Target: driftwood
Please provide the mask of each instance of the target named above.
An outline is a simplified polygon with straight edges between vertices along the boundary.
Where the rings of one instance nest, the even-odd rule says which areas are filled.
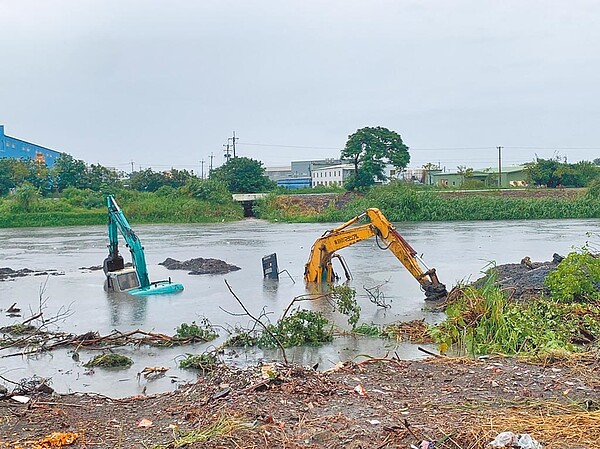
[[[19,352],[3,355],[2,358],[32,354],[51,351],[55,349],[68,346],[73,347],[77,350],[82,347],[91,348],[95,347],[102,350],[129,345],[140,345],[145,344],[159,346],[178,346],[193,343],[204,340],[194,336],[185,338],[158,333],[144,331],[138,329],[124,333],[116,330],[109,334],[102,336],[94,332],[88,332],[84,334],[78,335],[59,333],[50,333],[46,332],[36,343],[36,347]]]

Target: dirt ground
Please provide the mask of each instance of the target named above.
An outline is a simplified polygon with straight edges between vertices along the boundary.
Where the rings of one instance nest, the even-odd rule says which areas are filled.
[[[40,440],[54,432],[71,433],[75,441],[67,447],[80,448],[393,448],[429,447],[421,441],[437,442],[435,448],[483,448],[502,431],[529,434],[547,448],[594,448],[600,440],[600,359],[598,354],[588,354],[566,362],[548,361],[532,364],[508,358],[473,359],[436,357],[420,361],[368,360],[322,373],[310,369],[275,365],[241,371],[223,367],[174,392],[151,396],[138,396],[119,400],[91,395],[38,394],[26,405],[7,398],[0,401],[0,447],[15,448],[63,447],[41,444]]]
[[[32,388],[21,391],[1,375],[0,392],[0,447],[15,449],[76,448],[351,448],[482,449],[500,433],[507,431],[530,435],[547,449],[600,448],[600,354],[595,352],[572,357],[529,361],[499,357],[477,359],[436,357],[418,361],[364,359],[362,363],[341,365],[326,372],[295,366],[269,365],[241,370],[220,367],[212,372],[199,375],[197,382],[168,393],[119,399],[87,394],[58,395],[49,388]],[[556,262],[532,262],[525,258],[521,263],[496,267],[497,279],[504,287],[513,289],[515,299],[539,295],[545,276],[556,266]]]

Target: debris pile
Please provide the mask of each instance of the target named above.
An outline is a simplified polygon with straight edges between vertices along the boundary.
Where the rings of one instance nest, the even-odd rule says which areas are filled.
[[[552,261],[540,262],[532,262],[529,257],[524,257],[518,265],[517,263],[499,265],[491,268],[487,271],[485,276],[474,282],[475,286],[483,285],[488,276],[494,275],[496,279],[496,283],[502,288],[507,290],[511,293],[511,297],[516,300],[526,300],[545,295],[549,295],[549,291],[545,284],[545,280],[549,273],[554,270],[563,258],[555,253]]]
[[[218,259],[212,259],[196,258],[181,262],[172,258],[168,258],[159,264],[164,266],[170,270],[190,270],[188,274],[192,275],[209,274],[223,274],[235,271],[242,269],[241,268]]]

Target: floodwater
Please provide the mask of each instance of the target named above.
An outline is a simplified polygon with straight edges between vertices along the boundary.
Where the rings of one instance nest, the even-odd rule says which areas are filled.
[[[105,335],[116,329],[123,332],[139,329],[173,335],[177,326],[205,317],[219,327],[220,338],[210,343],[169,349],[149,348],[120,348],[115,351],[131,356],[135,363],[127,370],[86,369],[81,365],[99,352],[81,349],[79,362],[72,359],[71,348],[34,356],[5,357],[11,350],[0,350],[0,375],[14,381],[35,375],[52,379],[52,386],[59,392],[94,392],[117,397],[138,394],[144,389],[147,394],[170,390],[179,383],[194,380],[195,372],[177,369],[177,360],[187,353],[200,353],[221,343],[228,335],[227,330],[237,325],[248,328],[251,323],[247,317],[231,315],[242,311],[224,281],[256,316],[265,309],[275,321],[293,298],[306,293],[303,272],[312,242],[334,224],[283,224],[249,219],[233,223],[178,225],[135,225],[136,233],[144,245],[151,280],[171,279],[184,284],[185,291],[173,295],[142,297],[121,297],[103,292],[103,271],[90,271],[82,268],[101,264],[107,253],[107,232],[105,226],[91,227],[0,229],[0,267],[40,270],[54,269],[65,273],[60,276],[30,276],[0,283],[0,310],[16,302],[23,312],[23,318],[11,318],[0,312],[0,327],[20,322],[39,309],[42,300],[45,318],[60,316],[64,318],[49,328],[75,334],[95,331]],[[551,260],[553,252],[564,254],[593,240],[599,229],[598,220],[541,220],[437,223],[401,223],[396,228],[432,268],[436,268],[440,279],[449,289],[458,282],[475,280],[489,264],[517,263],[526,255],[534,261]],[[361,322],[382,324],[423,318],[432,323],[444,319],[442,314],[428,311],[418,284],[389,251],[381,251],[372,238],[340,251],[355,278],[349,284],[355,288],[361,308]],[[416,346],[363,337],[341,337],[328,346],[288,349],[288,360],[307,365],[317,364],[321,370],[364,353],[373,356],[396,354],[403,358],[423,357]],[[183,260],[200,257],[221,259],[242,269],[225,275],[189,275],[184,271],[170,271],[159,265],[167,257]],[[260,358],[271,359],[278,353],[257,351],[227,353],[223,356],[230,365],[243,366]],[[279,282],[263,281],[261,258],[275,252],[282,272]],[[169,367],[166,378],[148,381],[136,375],[143,367]],[[364,288],[377,286],[391,308],[384,310],[371,303]],[[345,325],[344,317],[331,311],[327,304],[312,302],[301,305],[322,311],[337,324]],[[129,254],[122,241],[120,249],[127,262]]]

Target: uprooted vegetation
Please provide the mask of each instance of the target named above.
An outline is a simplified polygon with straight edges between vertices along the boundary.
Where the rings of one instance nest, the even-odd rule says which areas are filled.
[[[256,346],[268,348],[279,347],[286,362],[285,348],[304,345],[320,345],[333,340],[334,326],[324,317],[322,313],[296,307],[300,302],[321,300],[328,302],[333,309],[347,316],[348,324],[355,328],[360,317],[360,307],[357,302],[355,290],[346,286],[330,286],[324,293],[302,295],[293,299],[275,323],[269,321],[267,312],[264,308],[258,317],[254,316],[235,293],[229,284],[225,281],[230,291],[247,316],[253,321],[254,325],[249,329],[235,328],[231,333],[231,337],[225,342],[224,346],[236,347],[241,346]]]
[[[211,341],[218,337],[218,333],[213,326],[206,318],[202,318],[199,322],[183,323],[176,328],[176,333],[172,336],[160,333],[144,331],[139,329],[127,332],[116,330],[106,335],[101,335],[97,332],[91,331],[81,334],[74,334],[47,330],[48,323],[56,321],[57,317],[51,317],[45,320],[43,312],[35,315],[24,322],[5,327],[0,330],[0,349],[19,348],[19,352],[13,352],[0,357],[7,357],[38,354],[69,346],[77,351],[82,348],[113,348],[121,346],[134,346],[145,345],[159,347],[173,347]],[[27,324],[31,322],[39,323],[35,325]]]
[[[208,351],[201,354],[195,354],[187,353],[183,358],[178,361],[178,366],[183,369],[194,369],[199,370],[203,372],[208,372],[213,370],[220,366],[221,364],[218,357],[214,351]]]
[[[99,367],[104,368],[129,368],[133,364],[133,360],[129,357],[120,354],[114,353],[107,353],[103,354],[99,354],[94,357],[82,366],[89,368]]]
[[[445,309],[447,317],[445,321],[430,329],[430,333],[443,351],[450,349],[475,355],[495,353],[509,354],[536,355],[557,351],[584,352],[596,347],[600,336],[600,295],[598,288],[600,281],[600,260],[585,250],[570,254],[542,279],[550,296],[543,295],[525,300],[514,296],[516,289],[508,288],[497,281],[498,270],[491,269],[482,281],[456,288],[449,297]]]

